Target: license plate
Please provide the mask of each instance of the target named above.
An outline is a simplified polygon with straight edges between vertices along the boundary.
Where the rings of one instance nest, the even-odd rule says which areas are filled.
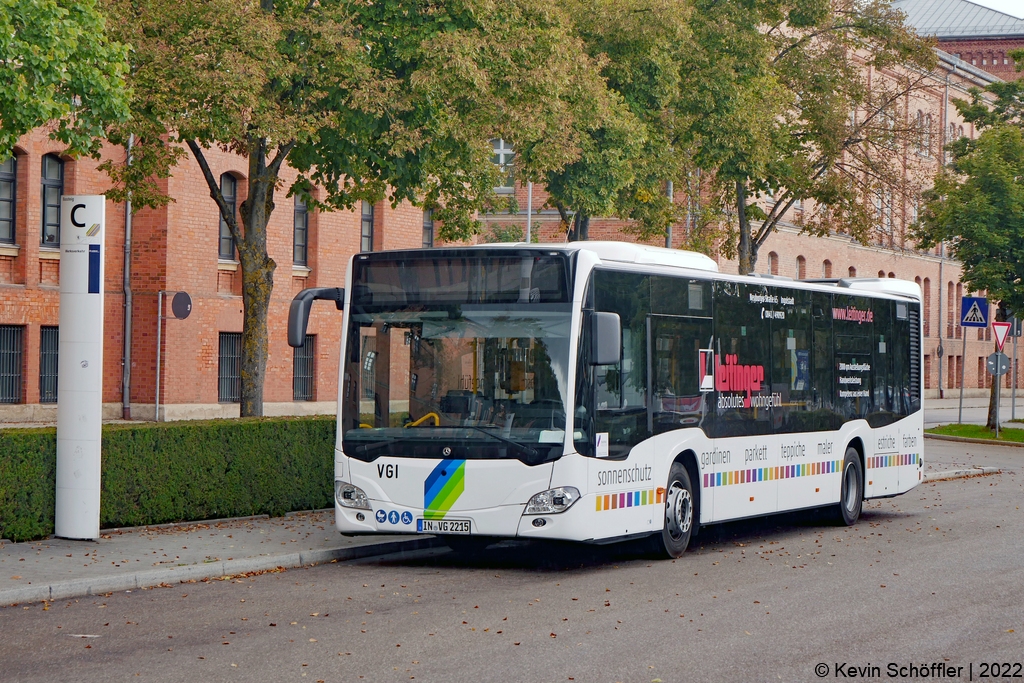
[[[417,520],[417,530],[422,533],[443,534],[471,534],[471,524],[470,520],[443,519],[444,520],[424,519],[421,518]]]

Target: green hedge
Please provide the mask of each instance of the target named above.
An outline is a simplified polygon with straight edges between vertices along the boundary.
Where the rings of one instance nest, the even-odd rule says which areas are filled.
[[[325,508],[332,504],[335,419],[326,417],[306,418],[273,418],[103,426],[102,457],[101,527],[106,528],[262,514],[279,515],[295,510]],[[51,535],[54,529],[56,429],[0,429],[0,537],[22,542]]]

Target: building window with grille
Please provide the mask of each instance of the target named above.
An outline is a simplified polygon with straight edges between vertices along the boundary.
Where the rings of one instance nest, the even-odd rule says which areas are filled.
[[[315,357],[316,335],[306,335],[303,346],[294,349],[293,364],[293,401],[315,401]]]
[[[0,325],[0,403],[20,403],[22,399],[22,374],[23,326]]]
[[[422,244],[422,248],[430,248],[434,246],[434,230],[433,209],[426,209],[423,213],[423,221]]]
[[[231,233],[230,227],[221,212],[219,224],[219,258],[223,260],[235,260],[235,243]],[[221,177],[220,186],[222,197],[232,216],[236,217],[237,185],[237,181],[235,177],[225,172]]]
[[[12,157],[0,164],[0,243],[15,244],[15,217],[16,185],[16,159]]]
[[[306,266],[308,257],[308,212],[306,204],[300,197],[296,196],[294,206],[293,251],[293,265]]]
[[[58,370],[59,328],[55,326],[42,326],[40,336],[40,403],[57,403]]]
[[[42,237],[41,241],[43,246],[58,247],[60,242],[60,199],[64,189],[64,163],[56,155],[48,154],[43,157],[42,164]]]
[[[221,332],[219,336],[218,392],[218,401],[222,403],[237,403],[241,401],[241,381],[240,372],[242,345],[242,334],[234,332]]]
[[[796,258],[796,278],[801,280],[806,279],[806,259],[801,255]]]
[[[361,205],[361,251],[366,252],[371,252],[374,248],[374,205],[368,202],[362,200]]]
[[[768,256],[769,274],[774,275],[779,275],[779,256],[775,251],[771,251]]]
[[[499,167],[502,174],[501,184],[494,188],[497,193],[509,194],[514,191],[513,166],[515,155],[511,145],[506,141],[502,139],[492,139],[492,162]]]
[[[832,278],[832,262],[827,259],[823,261],[822,268],[822,273],[824,278]]]

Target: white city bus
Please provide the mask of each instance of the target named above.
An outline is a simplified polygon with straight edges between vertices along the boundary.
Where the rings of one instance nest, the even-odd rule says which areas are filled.
[[[493,245],[355,254],[344,287],[305,290],[292,301],[288,343],[302,345],[313,299],[334,299],[343,314],[335,470],[336,526],[343,534],[440,533],[455,548],[481,547],[497,538],[554,539],[599,543],[649,537],[657,552],[678,558],[702,525],[807,508],[831,507],[840,523],[855,524],[864,500],[903,494],[921,481],[923,441],[920,290],[914,283],[892,279],[789,280],[781,277],[720,275],[714,261],[700,254],[621,243],[584,242],[560,245]]]

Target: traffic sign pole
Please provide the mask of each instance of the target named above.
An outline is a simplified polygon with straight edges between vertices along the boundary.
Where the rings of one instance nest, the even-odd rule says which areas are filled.
[[[958,423],[962,423],[962,414],[965,370],[966,342],[966,328],[988,328],[989,305],[986,297],[961,297],[961,316],[960,323],[962,335],[962,352],[960,358],[960,385]]]
[[[962,351],[960,359],[959,398],[958,423],[962,423],[963,396],[964,390],[964,381],[965,365],[964,361],[966,352],[966,330],[962,328]]]
[[[1011,381],[1012,385],[1011,396],[1011,421],[1015,420],[1015,410],[1016,390],[1018,366],[1017,353],[1017,336],[1014,336],[1013,341],[1013,356],[1011,370]]]

